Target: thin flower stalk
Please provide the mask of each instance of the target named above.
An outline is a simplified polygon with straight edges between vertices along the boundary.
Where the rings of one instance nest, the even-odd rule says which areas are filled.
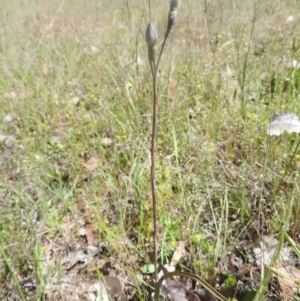
[[[152,75],[153,84],[153,107],[152,124],[151,147],[151,187],[152,197],[153,219],[153,233],[154,255],[154,269],[155,267],[154,276],[155,280],[157,280],[158,271],[157,262],[158,245],[157,238],[157,214],[156,191],[156,178],[155,174],[156,166],[156,158],[155,154],[156,146],[157,120],[158,104],[157,73],[162,54],[164,50],[166,42],[172,30],[177,18],[177,12],[181,2],[181,0],[170,0],[170,8],[168,16],[168,21],[167,28],[159,54],[157,61],[155,63],[156,53],[156,44],[158,36],[154,24],[150,21],[147,27],[145,38],[148,45],[148,57]],[[150,1],[149,4],[150,7]]]

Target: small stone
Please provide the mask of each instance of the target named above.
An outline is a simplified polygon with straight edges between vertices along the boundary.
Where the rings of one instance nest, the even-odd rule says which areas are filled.
[[[189,108],[188,111],[189,118],[191,119],[195,117],[195,113],[193,109],[194,108]]]
[[[84,227],[81,227],[78,232],[78,235],[81,236],[85,236],[86,234],[86,232]]]
[[[17,95],[15,91],[11,91],[11,92],[5,94],[5,97],[10,98],[8,99],[15,100],[17,97]]]
[[[300,62],[296,60],[293,60],[292,63],[292,67],[297,70],[299,70],[300,68]]]
[[[91,48],[91,53],[95,55],[99,53],[100,52],[99,48],[95,46],[91,46],[90,50]]]
[[[7,138],[7,136],[5,135],[0,134],[0,144],[4,143]]]
[[[12,148],[13,147],[15,143],[15,139],[11,136],[8,136],[4,143],[5,143],[5,146],[9,148]]]
[[[14,146],[15,142],[15,138],[12,136],[8,136],[1,134],[0,135],[0,145],[3,145],[9,148],[12,148]]]
[[[113,141],[112,140],[111,138],[105,137],[106,138],[102,138],[102,144],[107,147],[111,146]]]
[[[292,23],[294,20],[295,19],[294,16],[291,15],[287,17],[286,22],[287,23]]]
[[[137,58],[137,62],[136,60],[137,65],[143,65],[143,61],[139,55]]]
[[[80,102],[82,100],[77,96],[75,97],[74,98],[73,96],[72,101],[76,107]]]
[[[15,118],[15,116],[13,114],[9,113],[4,117],[4,122],[9,123],[11,123]]]
[[[55,144],[57,144],[61,143],[61,138],[58,136],[55,135],[51,137],[51,142]]]

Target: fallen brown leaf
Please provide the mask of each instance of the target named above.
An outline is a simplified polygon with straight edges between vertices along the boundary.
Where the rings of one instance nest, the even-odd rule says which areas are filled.
[[[122,286],[120,281],[118,277],[109,276],[105,276],[104,278],[107,288],[108,291],[112,299],[116,299],[120,301],[126,301],[128,300],[122,289]]]
[[[178,246],[174,252],[170,263],[170,266],[175,267],[180,260],[183,256],[185,253],[185,243],[182,241],[180,241]]]
[[[166,281],[168,291],[173,301],[200,301],[199,297],[195,294],[187,290],[179,281],[169,278],[167,278]]]
[[[88,244],[88,245],[93,246],[97,246],[97,239],[95,237],[94,233],[94,229],[92,225],[88,223],[87,224],[86,223],[84,227],[85,229],[85,234]]]
[[[300,270],[290,265],[283,265],[282,263],[278,263],[276,267],[276,270],[280,273],[277,273],[277,278],[281,291],[282,296],[284,300],[287,300],[293,297],[294,291],[297,288],[299,288]]]

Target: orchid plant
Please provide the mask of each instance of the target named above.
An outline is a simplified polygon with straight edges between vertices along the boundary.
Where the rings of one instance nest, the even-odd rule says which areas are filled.
[[[182,0],[170,0],[170,7],[168,15],[167,28],[157,57],[157,51],[156,46],[158,38],[158,34],[154,23],[150,20],[147,27],[145,37],[148,47],[148,58],[151,70],[153,83],[152,82],[153,90],[152,135],[151,136],[151,185],[152,199],[153,221],[154,268],[154,276],[156,283],[154,300],[159,301],[160,288],[164,280],[173,276],[183,276],[197,281],[204,287],[206,292],[208,292],[209,300],[219,300],[226,301],[227,299],[219,292],[212,287],[205,281],[196,275],[190,273],[178,271],[172,272],[164,271],[164,275],[158,280],[157,256],[158,251],[157,234],[157,213],[156,190],[156,179],[155,175],[156,165],[156,140],[157,124],[158,102],[157,73],[162,54],[169,36],[176,22],[178,10]],[[181,300],[188,300],[201,301],[198,297],[189,291],[182,285],[178,282],[174,280],[171,284],[167,281],[168,289],[174,301]],[[148,0],[150,17],[151,15],[151,9],[150,0]],[[205,300],[205,298],[202,297],[201,300]]]
[[[180,6],[181,0],[171,0],[170,3],[170,11],[169,9],[167,28],[160,50],[156,61],[156,45],[158,37],[157,31],[155,26],[153,22],[149,21],[147,28],[145,37],[148,45],[148,57],[152,75],[153,83],[153,112],[152,125],[151,148],[151,183],[153,215],[153,225],[154,257],[155,275],[155,279],[157,279],[157,219],[156,196],[156,184],[155,173],[156,163],[155,156],[156,142],[157,120],[158,93],[157,86],[157,72],[161,57],[165,47],[166,42],[176,22],[177,17],[177,13]],[[150,0],[149,1],[149,5],[150,17],[151,15],[151,11]]]

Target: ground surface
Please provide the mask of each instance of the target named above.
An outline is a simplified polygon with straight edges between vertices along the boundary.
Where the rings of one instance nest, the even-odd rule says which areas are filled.
[[[96,300],[93,285],[101,282],[103,276],[116,276],[120,280],[123,300],[151,300],[150,277],[144,270],[151,261],[152,241],[152,212],[150,180],[150,147],[152,96],[152,83],[144,35],[149,18],[147,1],[130,0],[24,1],[11,0],[1,3],[0,35],[0,300]],[[157,148],[157,187],[160,261],[166,263],[180,244],[184,246],[176,269],[195,273],[216,287],[235,287],[229,296],[241,300],[251,300],[256,292],[259,300],[297,300],[297,286],[299,259],[299,151],[294,152],[299,141],[297,134],[284,134],[278,137],[267,136],[267,126],[272,114],[287,111],[299,114],[300,62],[300,25],[299,4],[297,0],[233,1],[202,1],[182,0],[178,21],[168,42],[159,71],[159,106]],[[168,1],[151,1],[152,16],[161,40],[165,31]],[[186,282],[187,287],[197,289],[194,283]]]

